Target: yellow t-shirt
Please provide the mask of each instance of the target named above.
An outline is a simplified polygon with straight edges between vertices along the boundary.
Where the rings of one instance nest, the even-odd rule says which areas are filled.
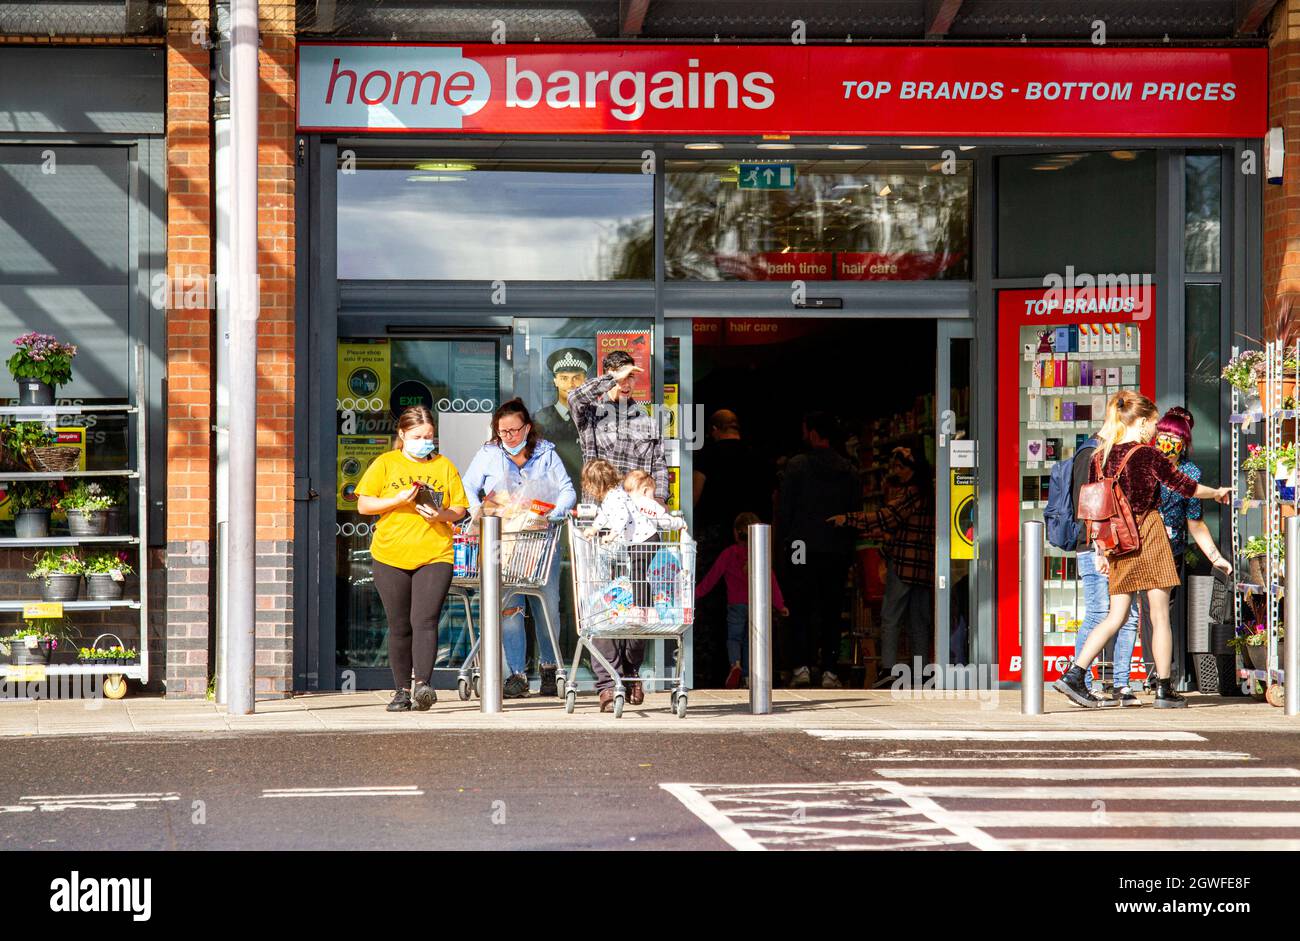
[[[430,522],[420,515],[413,504],[405,504],[382,514],[374,530],[371,546],[372,559],[403,569],[414,569],[430,563],[453,561],[452,524],[440,522]],[[439,454],[427,462],[411,460],[400,448],[383,453],[370,464],[356,487],[356,494],[380,498],[392,498],[419,480],[442,494],[443,508],[469,506],[459,473],[448,458]]]

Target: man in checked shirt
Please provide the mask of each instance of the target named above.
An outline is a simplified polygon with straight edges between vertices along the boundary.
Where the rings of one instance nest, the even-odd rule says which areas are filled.
[[[643,371],[626,351],[616,350],[606,354],[601,364],[602,374],[574,389],[569,393],[568,406],[576,426],[584,464],[600,458],[608,462],[624,477],[632,470],[641,470],[651,475],[655,486],[655,499],[665,505],[669,495],[669,475],[659,428],[651,414],[631,397],[635,373]],[[645,640],[596,640],[595,645],[623,677],[637,676],[644,657]],[[602,711],[612,711],[614,698],[613,679],[600,664],[592,661]],[[628,703],[636,706],[644,701],[644,694],[640,682],[628,682]]]
[[[865,532],[868,537],[882,541],[882,551],[887,561],[887,574],[881,614],[881,665],[885,675],[878,685],[892,683],[895,678],[889,673],[897,662],[898,641],[902,629],[906,627],[912,654],[929,663],[930,653],[935,554],[935,523],[932,482],[929,478],[928,463],[918,449],[898,447],[893,449],[888,468],[888,481],[893,491],[887,505],[873,513],[857,512],[830,517],[829,521],[838,526],[847,524]]]

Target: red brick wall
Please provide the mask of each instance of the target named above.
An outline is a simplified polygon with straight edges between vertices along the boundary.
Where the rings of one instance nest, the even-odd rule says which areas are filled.
[[[210,487],[213,452],[211,426],[214,410],[214,310],[169,307],[167,311],[167,381],[166,385],[167,455],[166,532],[168,567],[166,687],[168,696],[190,698],[205,696],[210,669],[208,649],[213,606],[211,569],[213,504]],[[194,41],[195,22],[208,23],[208,3],[171,1],[167,8],[166,42],[167,62],[166,132],[167,192],[167,274],[172,277],[208,277],[213,266],[210,51]]]
[[[1269,127],[1283,127],[1287,151],[1282,185],[1265,185],[1263,201],[1263,333],[1271,338],[1279,308],[1292,296],[1300,299],[1300,0],[1284,0],[1276,7],[1271,23],[1269,46]],[[1265,173],[1262,163],[1258,172]]]

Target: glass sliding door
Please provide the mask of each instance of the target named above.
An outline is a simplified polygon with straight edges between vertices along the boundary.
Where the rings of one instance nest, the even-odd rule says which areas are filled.
[[[509,337],[504,330],[500,336],[348,336],[341,326],[337,350],[338,364],[335,500],[336,518],[333,561],[336,592],[334,643],[339,685],[345,689],[388,689],[392,684],[387,645],[388,624],[373,580],[369,546],[377,517],[357,514],[355,488],[372,459],[393,447],[397,415],[409,405],[425,405],[437,419],[438,449],[463,473],[474,452],[488,437],[491,414],[502,399]],[[436,688],[455,688],[455,675],[470,645],[464,611],[456,597],[450,595],[442,613],[434,682]]]
[[[975,561],[979,542],[976,483],[977,477],[978,443],[974,438],[973,401],[974,324],[968,321],[939,321],[936,357],[936,565],[935,663],[946,666],[974,663],[973,613],[976,609]]]

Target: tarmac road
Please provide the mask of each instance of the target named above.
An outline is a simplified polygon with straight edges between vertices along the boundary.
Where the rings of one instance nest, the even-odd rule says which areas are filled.
[[[651,849],[664,850],[889,848],[940,849],[1155,848],[1222,849],[1233,843],[1300,849],[1300,736],[1274,733],[1057,732],[961,731],[954,740],[937,731],[808,731],[665,734],[605,732],[495,731],[197,734],[7,739],[0,771],[0,846],[9,849],[370,849]]]

